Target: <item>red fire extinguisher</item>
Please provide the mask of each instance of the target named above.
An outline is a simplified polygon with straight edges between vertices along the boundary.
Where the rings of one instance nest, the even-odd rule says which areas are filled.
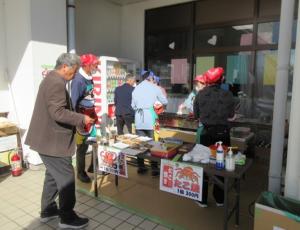
[[[22,173],[22,167],[21,158],[17,151],[13,152],[9,155],[13,154],[10,158],[9,156],[10,160],[11,170],[12,176],[20,176]]]

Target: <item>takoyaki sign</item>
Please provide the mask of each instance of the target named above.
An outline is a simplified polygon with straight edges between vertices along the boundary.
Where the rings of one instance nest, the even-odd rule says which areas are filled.
[[[99,146],[98,149],[98,167],[100,171],[102,171],[124,177],[128,177],[127,167],[126,156],[125,154],[120,152],[120,150],[114,148],[108,147],[104,148],[103,146]]]
[[[189,198],[195,200],[201,201],[202,197],[203,173],[203,168],[195,166],[177,162],[173,162],[168,160],[163,159],[161,160],[160,177],[160,190],[172,193]]]

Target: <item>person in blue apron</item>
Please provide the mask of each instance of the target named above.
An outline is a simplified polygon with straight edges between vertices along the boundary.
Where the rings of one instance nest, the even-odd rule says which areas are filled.
[[[220,87],[224,79],[224,70],[220,67],[216,67],[208,70],[204,75],[207,86],[197,94],[194,103],[194,114],[195,118],[200,120],[203,125],[203,129],[200,135],[200,144],[207,146],[207,147],[214,144],[218,141],[222,141],[224,145],[230,146],[230,135],[229,128],[228,119],[234,117],[235,111],[235,102],[232,94],[230,91],[226,91]],[[202,207],[207,207],[208,185],[208,176],[204,173],[203,187],[202,194],[202,200],[198,205]],[[224,200],[224,190],[215,185],[214,184],[213,193],[217,206],[223,206]],[[219,179],[224,180],[221,176]]]
[[[160,122],[159,124],[159,115],[164,112],[164,108],[163,104],[162,104],[158,101],[156,101],[153,107],[154,107],[153,111],[151,111],[153,115],[153,119],[154,133],[154,140],[157,141],[159,140]],[[156,84],[162,91],[165,97],[167,97],[167,93],[165,89],[164,88],[160,86],[160,77],[158,76],[154,76],[154,84]]]
[[[154,136],[153,113],[153,107],[155,102],[158,101],[164,105],[165,105],[169,102],[166,97],[158,86],[154,84],[154,75],[152,71],[143,71],[142,82],[135,87],[132,94],[132,101],[131,105],[135,112],[135,120],[136,134],[142,136],[147,136],[153,138]],[[146,169],[144,164],[144,160],[138,157],[138,173],[142,174],[146,172]],[[151,161],[152,171],[153,176],[159,175],[159,171],[157,167],[157,163]]]

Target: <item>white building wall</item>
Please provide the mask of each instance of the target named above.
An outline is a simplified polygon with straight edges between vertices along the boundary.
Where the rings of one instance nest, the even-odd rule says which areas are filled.
[[[148,1],[132,4],[126,5],[122,7],[121,26],[121,56],[124,57],[139,61],[144,64],[144,41],[145,19],[145,10],[159,7],[187,2],[191,2],[193,0],[151,0],[153,1]]]
[[[25,139],[27,130],[30,122],[37,91],[42,78],[43,65],[47,65],[54,66],[57,58],[60,54],[67,51],[66,43],[67,39],[66,24],[66,2],[59,0],[1,0],[0,12],[0,27],[1,31],[0,40],[0,46],[1,50],[0,55],[0,94],[1,98],[0,103],[0,110],[9,110],[9,116],[10,120],[17,122],[21,130],[21,137],[23,144]],[[24,146],[24,156],[27,156],[30,163],[37,164],[41,162],[37,154],[29,150],[28,146]]]
[[[36,95],[40,83],[43,78],[42,73],[45,69],[44,66],[54,66],[57,58],[60,54],[67,51],[67,32],[66,5],[65,1],[59,0],[31,0],[31,30],[32,50],[33,54],[32,59],[34,82],[34,95]]]
[[[31,34],[30,21],[30,0],[19,1],[17,0],[5,0],[4,10],[5,22],[5,37],[6,47],[5,51],[6,67],[5,66],[8,82],[11,86],[11,95],[9,95],[13,105],[14,105],[9,112],[9,118],[18,123],[21,129],[27,128],[31,114],[30,110],[31,110],[33,103],[33,81],[32,58],[32,51],[30,41]]]
[[[76,29],[76,51],[78,54],[89,53],[93,53],[97,55],[106,56],[113,56],[120,57],[120,45],[121,15],[121,6],[113,3],[106,0],[75,0],[76,8],[75,13],[76,23],[75,21]]]
[[[8,83],[6,73],[6,53],[5,49],[6,45],[5,38],[5,2],[4,0],[0,0],[0,32],[1,30],[0,37],[0,112],[7,112],[11,110],[11,101],[9,95],[10,95]]]

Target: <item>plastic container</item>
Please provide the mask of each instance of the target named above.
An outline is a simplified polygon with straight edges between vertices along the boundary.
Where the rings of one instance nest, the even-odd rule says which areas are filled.
[[[216,154],[218,145],[216,144],[212,145],[209,146],[211,153],[210,158],[215,160],[216,158]],[[225,157],[228,150],[228,146],[224,145],[222,145],[223,151],[224,151],[224,155]]]
[[[164,137],[164,142],[167,143],[175,144],[182,145],[183,143],[184,142],[180,139],[169,137],[165,138]]]
[[[174,157],[177,153],[180,146],[180,145],[173,144],[167,143],[169,144],[165,144],[161,143],[162,144],[152,147],[150,150],[151,155],[156,157],[163,158],[170,158]]]

